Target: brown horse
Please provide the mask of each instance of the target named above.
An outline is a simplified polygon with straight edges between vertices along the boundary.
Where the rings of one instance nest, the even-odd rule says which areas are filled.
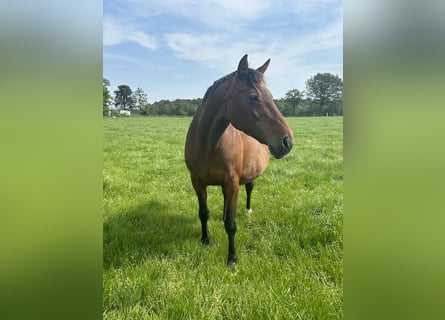
[[[192,183],[197,195],[199,204],[199,215],[202,227],[202,234],[201,243],[206,244],[210,242],[207,222],[209,217],[206,186],[211,185],[221,185],[224,198],[224,209],[223,220],[229,241],[228,262],[229,267],[237,261],[234,241],[236,230],[236,209],[238,197],[239,186],[245,184],[247,196],[246,212],[251,212],[250,203],[254,179],[261,175],[267,167],[269,160],[269,149],[274,157],[281,158],[291,151],[293,143],[293,132],[273,101],[272,96],[265,83],[263,75],[269,65],[270,59],[266,61],[264,65],[255,70],[248,67],[247,54],[241,60],[236,71],[216,81],[207,91],[190,125],[187,135],[185,146],[185,158],[186,164],[191,174]]]

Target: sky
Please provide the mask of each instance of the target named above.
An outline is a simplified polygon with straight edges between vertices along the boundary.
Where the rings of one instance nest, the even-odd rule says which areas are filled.
[[[343,78],[343,14],[342,1],[335,0],[160,0],[103,0],[103,76],[110,80],[112,92],[121,84],[129,85],[133,91],[139,87],[143,89],[151,103],[163,99],[173,100],[177,98],[191,99],[202,98],[208,87],[216,80],[236,70],[241,57],[248,53],[249,67],[257,68],[270,58],[271,62],[265,74],[267,84],[274,98],[281,98],[291,89],[306,90],[305,81],[317,73],[329,72]]]

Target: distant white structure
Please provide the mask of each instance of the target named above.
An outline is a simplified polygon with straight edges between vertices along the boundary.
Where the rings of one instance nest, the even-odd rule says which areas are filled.
[[[131,112],[128,110],[120,110],[119,113],[121,116],[125,116],[129,117],[131,116]]]

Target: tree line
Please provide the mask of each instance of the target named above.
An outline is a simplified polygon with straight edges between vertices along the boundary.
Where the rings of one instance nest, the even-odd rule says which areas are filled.
[[[274,100],[281,113],[285,116],[332,116],[343,115],[343,80],[336,75],[328,73],[318,73],[306,81],[306,90],[302,91],[295,89],[288,91],[283,98]],[[148,116],[193,116],[202,101],[202,98],[190,99],[162,100],[151,103],[148,102],[148,95],[139,87],[134,91],[127,85],[119,85],[112,95],[109,89],[110,83],[108,79],[103,78],[103,111],[104,115],[108,115],[119,116],[119,110],[129,110],[134,114],[138,114]]]

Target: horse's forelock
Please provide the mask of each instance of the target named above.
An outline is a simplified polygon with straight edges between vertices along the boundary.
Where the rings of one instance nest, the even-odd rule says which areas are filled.
[[[245,81],[247,81],[251,84],[255,86],[257,86],[262,83],[264,79],[263,74],[253,69],[248,69],[248,72],[246,73],[238,74],[238,77]]]

